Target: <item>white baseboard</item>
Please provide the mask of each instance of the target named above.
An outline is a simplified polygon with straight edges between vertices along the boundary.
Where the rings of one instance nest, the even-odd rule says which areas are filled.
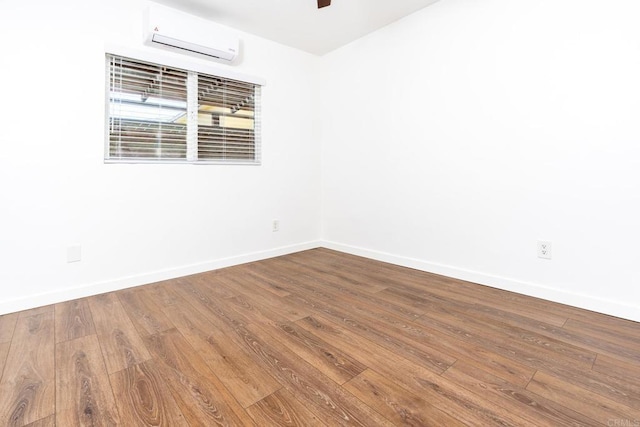
[[[318,240],[304,243],[245,254],[200,263],[110,280],[103,281],[78,287],[57,290],[50,292],[30,295],[7,301],[0,302],[0,315],[52,304],[137,286],[218,269],[293,253],[315,248],[322,246]]]
[[[605,299],[589,295],[570,292],[564,290],[483,273],[406,257],[398,256],[391,254],[329,241],[322,241],[321,246],[330,249],[415,269],[484,285],[521,294],[535,297],[634,321],[640,322],[640,305]]]
[[[304,243],[245,254],[184,266],[137,275],[104,281],[73,288],[62,289],[50,292],[26,296],[12,300],[0,302],[0,315],[123,289],[246,263],[316,248],[322,247],[402,266],[433,273],[535,297],[622,318],[640,322],[640,306],[623,302],[599,298],[594,296],[569,292],[564,290],[459,268],[357,247],[329,241],[313,241]]]

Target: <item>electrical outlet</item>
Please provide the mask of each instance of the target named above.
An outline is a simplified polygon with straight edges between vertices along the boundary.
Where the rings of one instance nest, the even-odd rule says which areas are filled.
[[[547,259],[552,259],[552,243],[549,241],[538,241],[538,246],[537,244],[538,250],[538,258]]]
[[[81,260],[81,246],[77,245],[75,246],[69,246],[67,249],[67,262],[69,263],[80,262]]]
[[[274,232],[278,232],[279,230],[279,220],[273,220],[272,225],[272,231]]]

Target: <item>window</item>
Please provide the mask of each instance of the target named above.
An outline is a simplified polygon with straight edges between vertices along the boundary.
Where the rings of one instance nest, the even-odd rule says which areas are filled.
[[[146,162],[225,163],[239,163],[260,164],[260,85],[108,54],[107,59],[108,77],[108,133],[105,156],[105,160],[111,162]]]

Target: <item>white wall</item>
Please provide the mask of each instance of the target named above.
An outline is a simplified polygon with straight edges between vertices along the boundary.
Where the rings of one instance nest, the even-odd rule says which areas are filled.
[[[63,300],[316,246],[320,231],[320,153],[316,138],[315,107],[315,71],[320,58],[242,33],[245,51],[244,63],[236,67],[214,64],[217,68],[230,68],[264,78],[268,84],[263,90],[263,166],[125,165],[104,164],[104,43],[151,51],[142,45],[142,2],[136,0],[52,1],[39,0],[27,2],[0,2],[0,34],[2,38],[0,95],[0,314]],[[68,265],[65,252],[70,245],[82,245],[82,261]],[[280,219],[280,232],[272,233],[270,221]]]
[[[640,238],[640,28],[635,24],[640,11],[637,0],[614,0],[604,3],[591,0],[445,0],[320,59],[246,34],[244,62],[233,69],[265,78],[263,166],[104,165],[104,43],[149,51],[141,43],[142,2],[136,0],[0,2],[0,35],[4,41],[0,58],[0,314],[63,300],[316,246],[321,233],[326,246],[630,318],[640,321],[640,273],[637,244]],[[537,239],[553,241],[553,261],[536,258]],[[82,244],[82,262],[66,264],[66,248]],[[271,219],[281,220],[281,232],[271,233]],[[319,65],[324,83],[317,86]],[[315,122],[322,110],[322,127]]]
[[[322,90],[325,119],[322,129],[323,159],[323,237],[330,247],[479,282],[640,321],[640,113],[640,3],[636,0],[537,0],[445,0],[324,57],[326,77]],[[553,260],[537,259],[536,242],[540,239],[553,241]]]

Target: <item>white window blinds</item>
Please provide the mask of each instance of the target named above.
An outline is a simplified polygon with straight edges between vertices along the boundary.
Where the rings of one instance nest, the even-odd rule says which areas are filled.
[[[214,163],[246,163],[255,164],[260,162],[260,86],[256,84],[164,66],[113,55],[107,55],[108,81],[108,139],[105,157],[107,161],[142,162],[146,161],[165,162]]]

